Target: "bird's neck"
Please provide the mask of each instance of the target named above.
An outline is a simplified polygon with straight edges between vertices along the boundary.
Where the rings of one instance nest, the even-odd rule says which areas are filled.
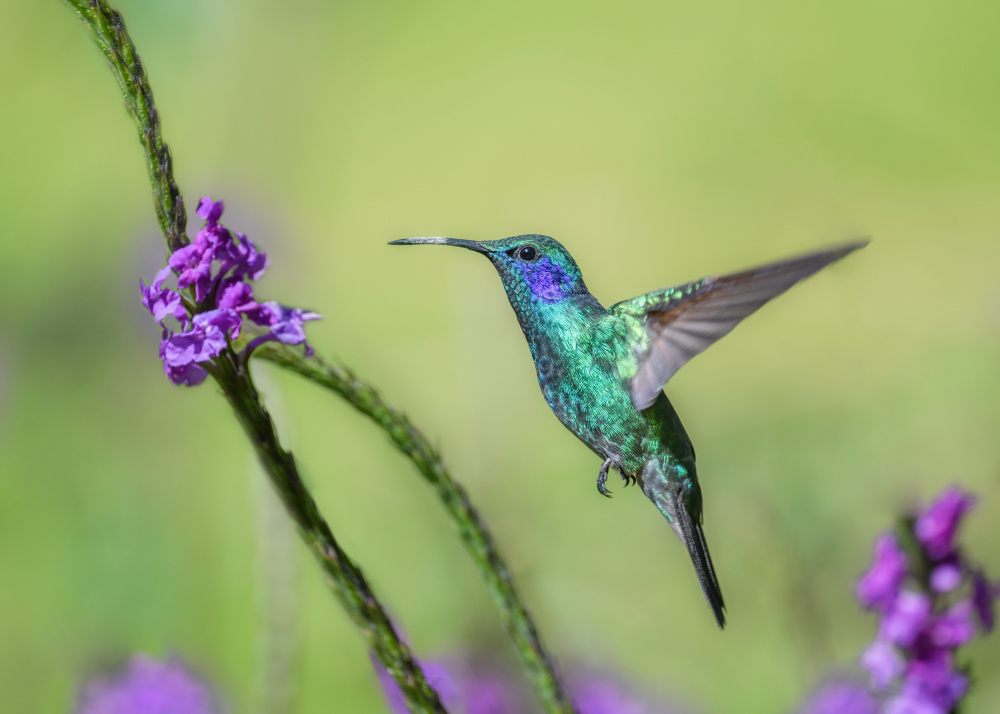
[[[511,304],[537,364],[540,354],[551,354],[555,352],[571,352],[580,348],[581,343],[587,342],[596,323],[606,311],[589,292],[571,295],[555,302],[530,299],[507,291]]]

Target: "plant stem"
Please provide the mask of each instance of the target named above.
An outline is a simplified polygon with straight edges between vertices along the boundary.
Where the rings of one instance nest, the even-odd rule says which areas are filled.
[[[451,518],[500,612],[504,625],[514,644],[539,699],[550,714],[572,714],[575,710],[559,679],[553,661],[545,649],[532,619],[521,599],[511,574],[486,526],[461,485],[454,480],[431,444],[406,416],[382,400],[375,388],[356,377],[348,368],[328,363],[317,357],[305,357],[300,349],[274,343],[268,343],[257,348],[254,355],[288,369],[338,394],[387,433],[398,448],[410,459],[437,494]]]
[[[281,447],[270,416],[261,402],[247,370],[239,368],[235,353],[228,351],[213,370],[213,374],[252,443],[278,494],[307,544],[319,562],[335,595],[359,629],[374,654],[400,687],[412,712],[445,712],[436,694],[427,682],[407,645],[398,636],[359,568],[340,547],[299,474],[292,454]]]
[[[247,369],[239,366],[235,353],[228,349],[209,369],[236,413],[272,483],[306,543],[316,556],[336,597],[355,623],[375,655],[400,688],[412,712],[447,714],[407,646],[398,636],[359,568],[340,547],[299,475],[292,454],[281,447],[270,416],[261,402]],[[173,176],[170,152],[161,135],[159,117],[150,87],[137,52],[127,32],[121,15],[104,0],[65,0],[77,11],[108,61],[124,98],[127,110],[136,123],[148,166],[157,218],[169,249],[173,251],[187,244],[185,211],[182,197]]]

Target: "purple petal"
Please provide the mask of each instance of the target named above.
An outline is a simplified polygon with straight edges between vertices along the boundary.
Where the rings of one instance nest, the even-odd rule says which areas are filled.
[[[263,275],[268,266],[268,259],[266,253],[258,252],[255,244],[249,237],[237,231],[236,235],[239,241],[234,258],[235,262],[238,266],[237,271],[255,281]]]
[[[898,593],[907,571],[907,562],[906,557],[892,534],[883,534],[876,541],[874,549],[874,558],[871,567],[860,579],[856,588],[856,594],[859,600],[865,607],[884,610],[892,604]]]
[[[195,285],[196,299],[200,303],[209,292],[212,284],[211,267],[211,256],[206,254],[205,246],[198,241],[180,249],[170,256],[167,263],[178,276],[178,287],[183,288]]]
[[[949,592],[957,587],[961,583],[962,577],[962,569],[957,555],[953,554],[948,557],[932,570],[930,577],[930,584],[932,589],[937,592],[942,593]]]
[[[165,341],[163,347],[163,358],[164,364],[173,367],[183,367],[192,363],[206,361],[218,355],[225,346],[225,339],[218,330],[213,330],[211,334],[207,334],[205,330],[193,330],[193,331],[174,334]]]
[[[972,572],[972,601],[983,631],[988,633],[993,629],[995,620],[994,613],[994,601],[998,595],[998,588],[988,580],[982,570],[975,568]]]
[[[900,645],[907,646],[913,644],[917,637],[931,622],[932,606],[930,598],[923,594],[909,591],[902,591],[898,596],[893,604],[886,612],[883,618],[880,629],[880,638]]]
[[[170,315],[181,319],[187,314],[182,304],[180,295],[174,291],[167,288],[156,288],[158,282],[161,286],[163,282],[159,274],[152,285],[148,286],[140,279],[141,302],[152,315],[158,323]],[[169,267],[165,269],[169,272]]]
[[[268,320],[271,328],[268,338],[288,344],[297,344],[304,343],[306,339],[304,328],[304,322],[322,318],[317,313],[305,311],[299,308],[289,308],[272,301],[260,305],[259,317],[263,320]]]
[[[93,680],[82,689],[76,714],[220,714],[210,688],[190,673],[182,664],[176,661],[160,662],[138,654],[132,658],[124,669],[118,673]]]
[[[210,224],[216,224],[224,211],[224,201],[213,202],[210,196],[205,196],[200,200],[196,211],[197,215]]]
[[[175,367],[164,364],[164,370],[168,377],[175,385],[196,386],[204,382],[208,375],[206,370],[195,363],[191,363],[183,366]]]
[[[179,274],[184,271],[193,267],[200,265],[203,261],[206,246],[202,243],[196,241],[172,253],[168,259],[168,265],[175,273]]]
[[[932,560],[940,560],[952,552],[954,536],[964,514],[974,506],[975,498],[954,487],[944,491],[917,519],[914,530],[916,536]]]
[[[939,647],[950,648],[955,648],[971,640],[974,635],[974,628],[972,620],[973,604],[968,600],[963,600],[953,606],[943,615],[935,619],[931,627],[930,636],[932,642]]]
[[[882,714],[948,714],[948,710],[933,702],[919,695],[914,695],[900,694],[888,700],[882,710]]]
[[[169,264],[165,266],[155,275],[152,287],[156,289],[161,289],[163,283],[170,274],[171,274],[172,270]]]
[[[904,664],[897,650],[888,642],[877,640],[861,655],[861,664],[871,675],[873,684],[877,689],[886,690],[903,671]]]
[[[232,310],[219,309],[196,315],[193,319],[191,329],[165,337],[161,345],[161,357],[166,367],[179,368],[194,363],[210,360],[222,352],[227,347],[227,333],[237,333],[242,319]]]
[[[196,327],[207,329],[214,328],[226,334],[238,329],[242,321],[239,315],[233,310],[220,308],[195,315],[193,322]]]
[[[241,282],[235,278],[231,278],[224,282],[217,303],[219,308],[231,309],[238,312],[244,312],[258,309],[258,303],[254,300],[252,286],[246,283]]]
[[[937,650],[931,657],[914,661],[907,666],[900,692],[902,698],[928,706],[938,706],[942,712],[949,712],[966,693],[968,686],[967,677],[953,669],[953,656],[946,650]]]

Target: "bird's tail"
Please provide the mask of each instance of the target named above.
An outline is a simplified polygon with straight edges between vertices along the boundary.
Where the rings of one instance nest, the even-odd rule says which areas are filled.
[[[667,520],[674,531],[687,548],[707,602],[712,609],[720,629],[725,626],[725,604],[712,562],[707,543],[700,521],[700,494],[691,494],[695,498],[685,498],[688,484],[681,480],[668,479],[659,464],[654,461],[649,463],[643,473],[642,483],[644,492],[654,503]],[[693,481],[690,486],[697,491],[699,486]],[[691,513],[691,506],[697,509],[697,516]]]

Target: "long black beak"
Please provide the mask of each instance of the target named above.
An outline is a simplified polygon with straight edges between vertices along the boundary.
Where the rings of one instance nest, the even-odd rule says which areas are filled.
[[[403,245],[430,244],[447,245],[460,247],[486,254],[491,252],[479,242],[473,241],[440,237],[416,237],[397,240],[390,242],[389,245]]]

